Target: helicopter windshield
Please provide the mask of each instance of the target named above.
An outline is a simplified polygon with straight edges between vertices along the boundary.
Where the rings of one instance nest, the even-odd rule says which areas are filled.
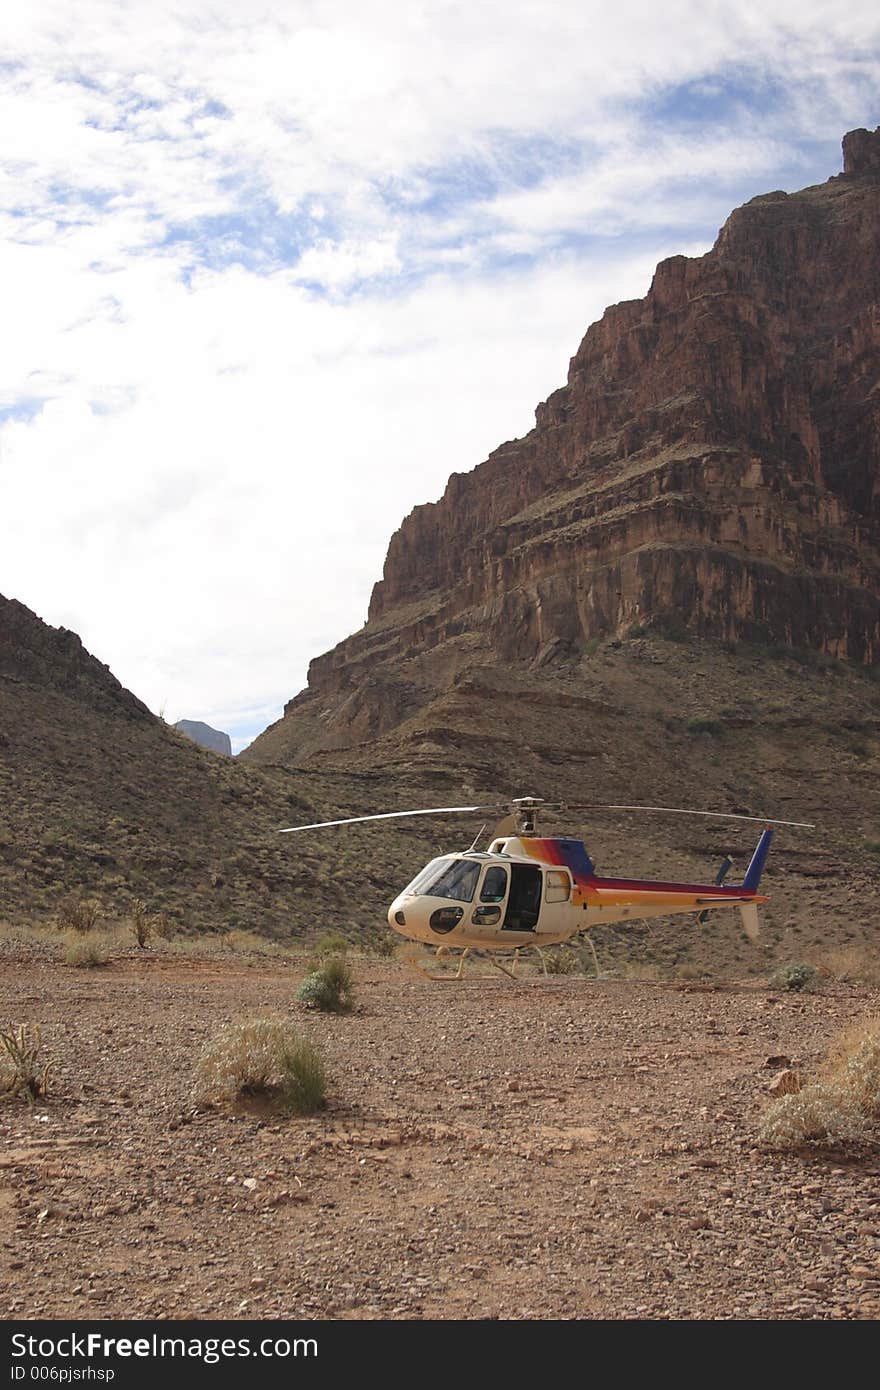
[[[407,890],[409,895],[440,897],[462,902],[472,902],[481,866],[479,862],[463,859],[442,858],[433,861],[414,879]]]

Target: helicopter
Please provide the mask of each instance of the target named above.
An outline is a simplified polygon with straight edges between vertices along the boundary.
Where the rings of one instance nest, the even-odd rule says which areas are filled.
[[[389,927],[410,940],[438,948],[438,955],[447,955],[451,947],[462,951],[459,976],[470,950],[515,953],[530,946],[539,950],[563,943],[598,926],[682,913],[696,914],[701,925],[712,910],[737,908],[747,936],[755,943],[759,938],[758,906],[769,899],[758,892],[775,825],[811,829],[809,824],[744,815],[666,807],[548,803],[537,797],[519,797],[502,806],[460,806],[388,812],[284,828],[284,834],[399,818],[459,814],[505,814],[484,852],[476,849],[485,825],[467,851],[442,855],[429,862],[392,902],[388,910]],[[585,810],[694,816],[760,823],[764,826],[741,883],[729,885],[724,882],[734,861],[726,856],[712,884],[599,876],[582,840],[538,835],[538,814]]]

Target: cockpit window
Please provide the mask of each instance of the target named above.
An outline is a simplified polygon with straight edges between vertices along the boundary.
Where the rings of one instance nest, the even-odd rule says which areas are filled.
[[[472,901],[480,871],[480,862],[471,860],[443,858],[434,861],[425,868],[410,885],[407,891],[412,895],[439,897],[462,902]]]
[[[508,876],[506,868],[498,866],[490,866],[486,871],[481,890],[480,897],[481,902],[488,903],[499,903],[503,901],[507,891],[507,882]]]

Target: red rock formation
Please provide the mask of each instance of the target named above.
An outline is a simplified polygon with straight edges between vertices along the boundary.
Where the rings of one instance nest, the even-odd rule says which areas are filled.
[[[535,428],[523,439],[504,444],[471,474],[453,474],[441,501],[416,508],[391,540],[382,581],[374,587],[366,628],[311,664],[308,689],[288,705],[292,740],[310,748],[355,740],[389,727],[475,661],[532,659],[555,649],[576,652],[596,637],[625,633],[633,624],[681,624],[701,635],[809,647],[859,663],[875,662],[880,647],[880,129],[852,132],[844,138],[845,171],[817,188],[759,196],[731,214],[711,252],[699,258],[675,256],[659,264],[646,298],[613,306],[590,328],[570,364],[567,384],[537,408]],[[302,715],[310,731],[294,732]]]

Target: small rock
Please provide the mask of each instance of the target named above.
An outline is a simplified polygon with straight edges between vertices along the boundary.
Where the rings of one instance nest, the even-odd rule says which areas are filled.
[[[775,1054],[767,1057],[763,1065],[767,1069],[777,1070],[781,1068],[788,1068],[792,1065],[791,1060],[786,1054]]]
[[[798,1073],[792,1070],[788,1069],[780,1072],[767,1086],[768,1093],[775,1096],[798,1093],[802,1088],[803,1083]]]
[[[827,1292],[830,1286],[828,1281],[816,1276],[810,1276],[805,1279],[804,1284],[805,1288],[813,1292],[823,1293]]]
[[[247,1178],[243,1180],[242,1185],[249,1191],[254,1191],[257,1186],[257,1180],[254,1178]]]

